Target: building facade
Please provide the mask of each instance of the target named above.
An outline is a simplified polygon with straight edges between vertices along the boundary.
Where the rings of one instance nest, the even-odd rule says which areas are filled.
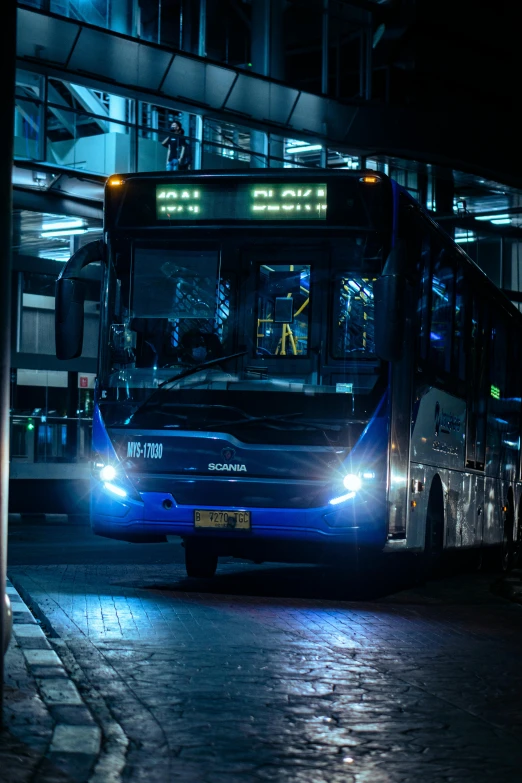
[[[522,301],[521,255],[522,173],[511,165],[516,133],[504,116],[507,98],[495,77],[495,68],[504,73],[506,51],[496,52],[487,73],[473,69],[474,57],[492,31],[490,21],[474,16],[463,29],[455,19],[455,38],[438,29],[432,3],[313,0],[35,0],[18,4],[17,70],[15,115],[12,394],[11,474],[14,479],[68,474],[72,478],[86,475],[97,348],[99,283],[93,276],[86,308],[84,356],[64,365],[54,357],[54,282],[63,262],[84,243],[101,236],[104,179],[114,173],[164,170],[167,151],[162,144],[174,119],[181,121],[190,148],[192,169],[297,168],[372,168],[392,176],[433,214],[512,301]],[[437,35],[446,40],[444,53],[436,46]]]

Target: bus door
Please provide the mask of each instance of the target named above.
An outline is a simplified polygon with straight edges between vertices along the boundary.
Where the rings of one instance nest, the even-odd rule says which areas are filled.
[[[480,472],[475,475],[475,489],[477,524],[477,542],[482,539],[484,523],[485,480],[484,473],[486,458],[487,391],[487,374],[489,339],[489,311],[486,304],[477,293],[472,293],[470,305],[471,322],[469,326],[470,330],[470,337],[468,357],[468,369],[466,437],[466,467]]]
[[[242,330],[248,345],[250,336],[254,330],[254,357],[267,375],[282,377],[294,382],[317,383],[321,337],[318,333],[322,320],[320,316],[321,300],[316,282],[322,267],[327,275],[328,258],[323,260],[316,252],[307,253],[284,249],[279,251],[253,251],[244,254],[242,269],[249,269],[248,277],[244,277],[239,299],[244,303]],[[314,291],[310,289],[314,279]]]

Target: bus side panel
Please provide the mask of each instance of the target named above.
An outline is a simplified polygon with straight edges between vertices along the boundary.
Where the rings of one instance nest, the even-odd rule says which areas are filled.
[[[504,514],[502,508],[508,497],[509,484],[491,476],[485,476],[484,505],[483,534],[483,540],[484,544],[489,545],[501,543],[502,539],[504,523]]]
[[[445,527],[444,543],[446,547],[472,546],[480,540],[475,503],[476,476],[468,471],[464,473],[466,402],[436,388],[424,385],[417,388],[414,397],[412,424],[411,451],[412,502],[410,508],[408,531],[408,548],[423,548],[429,495],[432,482],[437,474],[441,479],[444,495]]]
[[[444,548],[468,548],[481,545],[484,514],[483,513],[484,477],[470,472],[463,472],[435,466],[412,463],[411,468],[412,485],[421,487],[420,491],[412,492],[412,504],[409,513],[408,536],[408,549],[424,549],[426,521],[430,488],[434,478],[438,475],[441,480],[444,496]]]

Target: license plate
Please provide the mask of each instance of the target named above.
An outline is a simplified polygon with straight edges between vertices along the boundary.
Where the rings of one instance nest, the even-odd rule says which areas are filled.
[[[195,527],[200,528],[210,528],[234,530],[249,530],[251,526],[251,513],[247,511],[200,510],[195,510],[194,517]]]

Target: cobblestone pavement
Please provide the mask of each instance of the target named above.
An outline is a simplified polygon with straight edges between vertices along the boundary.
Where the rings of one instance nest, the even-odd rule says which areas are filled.
[[[252,595],[253,579],[273,586],[275,569],[225,564],[214,581],[187,580],[178,565],[100,566],[18,566],[10,569],[11,580],[52,625],[54,636],[50,640],[102,730],[102,750],[94,780],[98,783],[125,781],[204,783],[243,783],[250,780],[296,783],[440,783],[519,783],[522,778],[522,607],[490,593],[490,580],[482,576],[459,576],[376,600],[351,602],[298,596],[284,585],[298,574],[303,584],[313,584],[315,569],[278,570],[280,598]]]

